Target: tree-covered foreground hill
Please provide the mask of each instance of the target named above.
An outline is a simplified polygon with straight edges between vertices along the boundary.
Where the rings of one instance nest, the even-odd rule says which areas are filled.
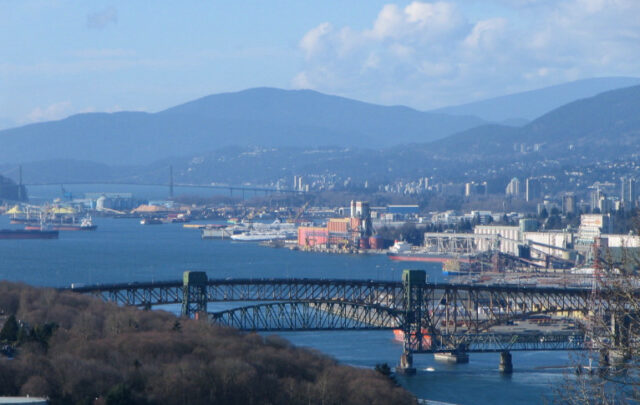
[[[52,404],[402,404],[415,402],[411,395],[382,374],[372,371],[340,365],[334,360],[311,350],[296,348],[281,338],[246,334],[196,321],[177,318],[170,313],[124,308],[72,293],[2,282],[0,286],[0,310],[2,314],[0,337],[4,344],[17,348],[12,358],[0,355],[0,395],[18,395],[47,396]],[[12,351],[5,345],[4,353]]]

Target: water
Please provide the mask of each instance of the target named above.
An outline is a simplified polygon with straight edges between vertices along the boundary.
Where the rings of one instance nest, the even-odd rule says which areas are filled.
[[[138,219],[127,219],[93,218],[98,230],[94,232],[60,232],[59,240],[3,240],[0,246],[0,278],[19,281],[42,286],[68,286],[72,283],[103,283],[157,280],[181,280],[183,271],[188,270],[206,271],[209,278],[275,278],[280,277],[341,278],[399,280],[401,270],[407,266],[391,262],[383,255],[341,255],[317,254],[262,247],[256,244],[216,240],[202,240],[198,229],[184,229],[181,224],[170,224],[151,226],[141,226]],[[444,280],[437,266],[433,266],[422,267],[430,273],[430,279]],[[19,228],[19,225],[9,225],[8,217],[0,217],[0,228]]]
[[[262,247],[258,245],[217,240],[201,240],[199,230],[183,228],[179,223],[144,227],[135,219],[95,218],[98,230],[94,232],[61,232],[59,240],[0,240],[0,279],[23,282],[34,285],[59,287],[77,283],[87,284],[181,279],[184,270],[206,271],[209,278],[268,278],[289,277],[399,280],[403,268],[420,268],[426,270],[430,281],[446,281],[438,265],[423,263],[399,263],[390,261],[383,255],[336,255],[308,253]],[[538,404],[556,386],[564,381],[566,369],[559,368],[573,363],[564,352],[526,352],[513,354],[514,374],[505,378],[498,371],[499,354],[472,354],[470,364],[450,365],[434,362],[432,355],[415,355],[415,364],[419,371],[417,376],[399,379],[402,384],[420,397],[459,404],[493,403],[498,404]],[[297,345],[314,348],[332,356],[345,363],[357,366],[372,367],[377,363],[397,364],[402,347],[393,341],[393,334],[389,331],[300,332],[279,334]],[[0,228],[18,227],[9,225],[8,218],[0,216]]]

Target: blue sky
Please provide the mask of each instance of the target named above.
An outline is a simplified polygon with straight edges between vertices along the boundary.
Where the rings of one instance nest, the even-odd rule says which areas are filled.
[[[306,88],[382,104],[402,104],[425,110],[589,77],[604,76],[640,76],[640,0],[456,0],[436,2],[342,1],[130,1],[0,0],[0,115],[0,127],[57,119],[79,112],[131,110],[156,111],[208,94],[262,86],[285,88]]]

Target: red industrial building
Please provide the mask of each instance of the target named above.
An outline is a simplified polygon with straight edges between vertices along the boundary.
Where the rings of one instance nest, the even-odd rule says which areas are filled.
[[[328,232],[327,228],[323,227],[298,227],[298,246],[303,247],[311,247],[318,246],[327,245],[328,241]]]
[[[326,227],[302,227],[298,228],[298,244],[300,247],[331,246],[354,246],[362,249],[377,248],[381,248],[382,242],[376,238],[370,237],[371,233],[371,219],[368,203],[364,202],[357,202],[351,201],[351,216],[346,218],[332,218],[328,220]]]

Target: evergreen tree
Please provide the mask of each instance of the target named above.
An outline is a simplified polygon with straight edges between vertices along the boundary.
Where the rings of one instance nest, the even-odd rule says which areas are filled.
[[[14,314],[9,317],[0,331],[0,340],[12,343],[16,341],[18,336],[19,326]]]

